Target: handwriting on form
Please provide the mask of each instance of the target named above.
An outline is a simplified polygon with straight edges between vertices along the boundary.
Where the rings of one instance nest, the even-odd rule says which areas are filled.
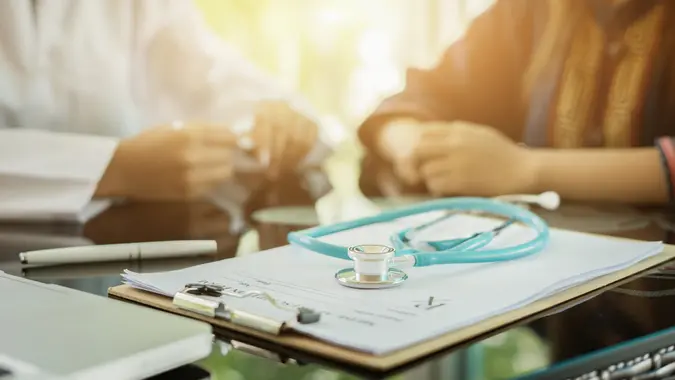
[[[438,299],[433,296],[430,296],[427,300],[423,301],[413,301],[415,302],[414,307],[419,309],[426,310],[430,310],[435,309],[439,307],[445,306],[450,300],[448,299]]]

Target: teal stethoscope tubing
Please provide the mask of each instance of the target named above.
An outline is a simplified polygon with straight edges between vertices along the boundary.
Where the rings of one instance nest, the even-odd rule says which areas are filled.
[[[549,228],[543,219],[523,207],[490,198],[456,197],[435,200],[385,212],[372,216],[325,226],[320,226],[289,233],[288,238],[289,243],[335,258],[349,260],[348,247],[337,245],[318,240],[320,237],[368,225],[391,221],[400,218],[433,211],[446,210],[454,213],[469,212],[480,212],[503,216],[515,223],[520,222],[535,230],[538,235],[528,242],[505,248],[478,251],[474,249],[487,245],[499,231],[496,229],[476,234],[467,239],[455,239],[444,242],[436,242],[435,247],[442,249],[430,252],[421,252],[405,246],[403,237],[408,230],[394,234],[391,238],[396,250],[396,256],[413,255],[417,267],[446,264],[497,262],[516,259],[537,253],[545,247],[549,240]]]

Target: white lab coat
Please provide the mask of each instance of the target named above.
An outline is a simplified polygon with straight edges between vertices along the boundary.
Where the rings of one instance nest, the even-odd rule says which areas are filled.
[[[0,218],[38,219],[59,218],[92,205],[90,200],[116,146],[118,139],[134,135],[144,128],[180,120],[206,121],[233,126],[251,117],[254,104],[263,99],[284,99],[305,110],[310,108],[228,47],[210,31],[192,2],[187,0],[37,0],[35,11],[30,0],[1,0],[0,5],[0,154]],[[330,151],[330,139],[324,127],[317,145],[307,158],[306,164],[319,163]],[[234,167],[250,166],[241,154]]]

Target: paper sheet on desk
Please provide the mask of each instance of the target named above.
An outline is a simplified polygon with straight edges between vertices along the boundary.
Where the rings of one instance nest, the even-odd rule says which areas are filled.
[[[204,280],[217,282],[235,289],[251,289],[267,291],[279,300],[294,305],[302,305],[323,312],[322,320],[316,324],[293,326],[300,332],[340,345],[376,354],[384,354],[475,323],[501,313],[518,308],[590,279],[623,269],[662,251],[661,242],[632,242],[572,232],[553,230],[549,247],[540,254],[518,260],[497,263],[449,265],[408,269],[409,279],[402,287],[382,290],[358,290],[341,287],[334,280],[334,272],[352,264],[346,261],[330,258],[292,246],[286,246],[255,254],[171,272],[148,274],[123,273],[125,282],[135,287],[170,296],[189,282]],[[373,225],[329,236],[326,240],[345,245],[364,243],[387,243],[391,232],[411,223],[410,218],[392,223]],[[452,238],[491,228],[501,222],[470,216],[456,216],[426,232],[424,238]],[[288,318],[261,299],[225,297],[225,302],[234,307],[279,318]],[[527,239],[533,232],[521,226],[513,226],[503,232],[493,245],[511,246]]]
[[[109,200],[90,200],[95,190],[96,183],[82,183],[75,181],[38,178],[13,177],[0,175],[0,220],[7,221],[36,222],[52,222],[85,223],[107,209],[113,203]]]
[[[100,136],[60,133],[20,128],[14,129],[0,129],[0,220],[39,222],[60,222],[83,223],[97,215],[110,205],[107,201],[91,201],[99,181],[109,163],[117,145],[117,139]]]

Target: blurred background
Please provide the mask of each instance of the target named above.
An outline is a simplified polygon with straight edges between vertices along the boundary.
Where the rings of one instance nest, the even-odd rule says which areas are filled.
[[[473,18],[487,8],[494,0],[205,0],[197,0],[209,24],[225,40],[253,62],[288,86],[304,95],[315,108],[329,119],[343,125],[349,133],[330,168],[331,175],[354,178],[353,173],[345,174],[343,170],[354,170],[356,165],[348,165],[345,160],[355,163],[359,156],[353,140],[356,127],[383,98],[402,88],[406,67],[427,67],[435,62],[442,50],[459,37]]]
[[[406,67],[413,66],[423,67],[432,64],[443,49],[462,34],[470,20],[491,4],[493,0],[286,0],[197,0],[208,22],[220,36],[248,58],[289,86],[304,94],[316,108],[353,128],[383,97],[401,88]]]

